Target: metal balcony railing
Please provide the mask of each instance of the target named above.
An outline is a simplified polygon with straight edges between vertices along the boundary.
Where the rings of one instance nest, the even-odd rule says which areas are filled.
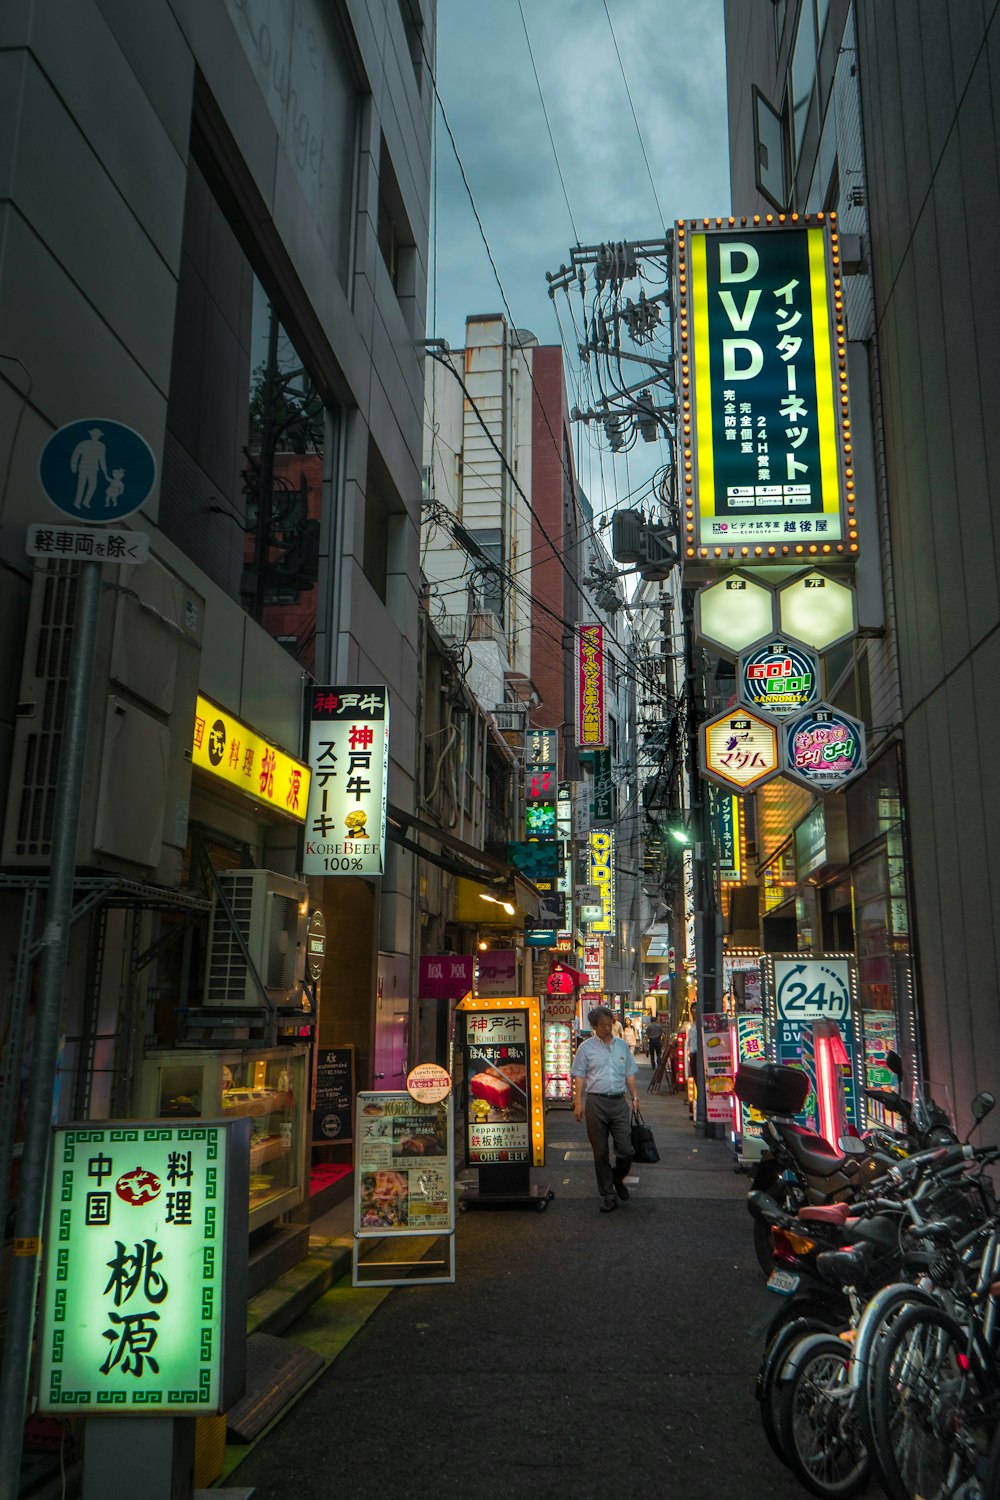
[[[448,614],[434,620],[434,625],[443,638],[455,640],[464,643],[476,640],[492,640],[502,647],[506,647],[506,639],[500,618],[491,611],[478,611],[462,614]]]

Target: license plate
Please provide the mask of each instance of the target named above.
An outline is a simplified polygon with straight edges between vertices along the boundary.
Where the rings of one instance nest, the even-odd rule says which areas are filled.
[[[800,1279],[798,1275],[783,1270],[775,1269],[770,1274],[767,1284],[769,1290],[784,1295],[790,1295],[798,1289]]]

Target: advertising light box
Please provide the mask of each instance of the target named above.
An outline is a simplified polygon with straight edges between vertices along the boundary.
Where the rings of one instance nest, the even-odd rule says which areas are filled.
[[[472,1165],[540,1165],[544,1163],[544,1118],[541,1003],[536,996],[487,999],[468,997],[456,1006],[466,1019],[464,1029],[466,1093],[466,1159]]]
[[[229,1122],[149,1122],[59,1127],[55,1132],[39,1340],[39,1406],[51,1412],[177,1415],[222,1412],[241,1393],[245,1356],[245,1263],[248,1228],[249,1120]]]
[[[841,788],[866,769],[866,737],[864,725],[860,721],[829,704],[821,704],[781,726],[785,775],[817,793],[828,793]]]
[[[775,596],[772,589],[744,573],[737,572],[702,587],[695,595],[695,631],[699,640],[725,655],[734,657],[751,646],[761,642],[775,631]]]
[[[849,557],[858,552],[838,236],[833,215],[816,214],[767,225],[720,219],[680,221],[676,232],[677,297],[687,548],[689,561],[724,562],[743,558],[778,562],[793,557]]]
[[[305,821],[310,787],[310,769],[270,743],[241,721],[199,694],[197,698],[191,758],[193,766],[242,793],[253,801],[301,824]]]
[[[769,718],[785,719],[817,703],[820,696],[820,669],[817,654],[790,638],[780,637],[740,656],[737,672],[737,683],[741,701]]]
[[[578,625],[576,632],[577,705],[576,742],[578,748],[601,748],[605,746],[607,734],[605,684],[605,667],[603,627],[598,624]]]
[[[347,875],[378,876],[383,874],[388,782],[389,738],[389,705],[387,687],[323,686],[312,688],[309,755],[313,778],[310,790],[302,870],[307,875]]]
[[[780,769],[776,726],[747,710],[728,710],[700,726],[700,767],[702,775],[722,786],[743,793],[757,788],[778,774]]]

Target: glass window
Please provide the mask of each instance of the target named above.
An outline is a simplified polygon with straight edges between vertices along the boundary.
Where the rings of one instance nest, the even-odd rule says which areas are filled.
[[[243,589],[244,607],[310,671],[314,665],[316,602],[324,456],[325,405],[261,283],[254,279],[250,349],[249,429],[243,474],[248,526]]]
[[[755,170],[757,188],[780,212],[788,206],[788,187],[785,142],[785,122],[759,90],[754,86]]]
[[[816,73],[817,53],[817,36],[813,0],[802,0],[792,59],[790,74],[790,91],[793,145],[797,156],[802,141],[808,116]]]

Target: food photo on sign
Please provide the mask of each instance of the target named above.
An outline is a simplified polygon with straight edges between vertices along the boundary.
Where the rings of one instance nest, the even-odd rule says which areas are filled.
[[[523,1012],[469,1014],[467,1021],[466,1053],[468,1086],[468,1156],[470,1162],[516,1162],[528,1160],[530,1142],[528,1059],[526,1020]]]

